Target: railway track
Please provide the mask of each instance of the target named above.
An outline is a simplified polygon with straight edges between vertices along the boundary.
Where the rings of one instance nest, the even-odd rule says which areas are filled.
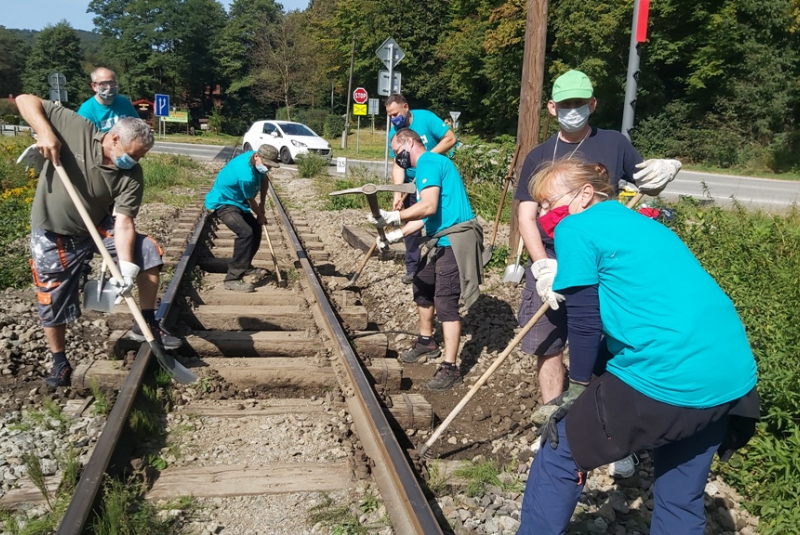
[[[174,454],[167,457],[173,462],[156,473],[150,469],[149,498],[168,499],[186,495],[211,499],[323,491],[350,491],[360,479],[373,477],[395,533],[442,533],[405,452],[392,431],[390,419],[413,425],[413,399],[400,395],[389,410],[378,400],[382,390],[399,388],[402,373],[395,359],[386,359],[386,336],[367,332],[366,312],[350,294],[335,295],[336,309],[321,285],[318,273],[326,268],[327,252],[304,220],[290,218],[272,189],[268,229],[285,287],[278,286],[269,250],[263,245],[253,264],[269,271],[257,284],[257,292],[246,295],[222,289],[226,260],[232,254],[233,234],[206,216],[200,196],[195,204],[184,210],[165,249],[165,265],[174,272],[157,314],[167,325],[180,325],[190,329],[179,359],[200,378],[193,391],[202,391],[211,380],[226,385],[225,394],[212,401],[196,399],[179,403],[167,417]],[[130,324],[129,316],[120,308],[107,318],[116,350],[121,356],[138,349],[129,368],[122,361],[100,360],[75,371],[74,388],[88,388],[91,383],[118,390],[116,401],[57,531],[59,535],[86,533],[100,500],[106,472],[124,448],[131,415],[153,360],[148,344],[132,346],[124,331]],[[339,429],[340,439],[331,443],[322,441],[315,450],[298,456],[291,443],[314,442],[316,429]],[[209,437],[220,438],[209,451]],[[363,335],[351,341],[347,332]],[[278,429],[281,436],[269,436]]]

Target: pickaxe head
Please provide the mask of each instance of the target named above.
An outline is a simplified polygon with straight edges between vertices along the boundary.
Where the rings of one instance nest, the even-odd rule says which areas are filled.
[[[377,185],[369,183],[360,187],[337,191],[329,193],[330,196],[346,194],[350,194],[361,193],[367,195],[372,195],[382,191],[393,192],[408,193],[410,194],[416,191],[414,184],[410,183],[398,184],[389,184]]]

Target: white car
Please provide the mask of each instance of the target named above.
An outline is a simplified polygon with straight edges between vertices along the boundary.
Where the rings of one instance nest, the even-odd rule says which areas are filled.
[[[279,152],[280,161],[286,164],[292,164],[299,154],[315,154],[326,159],[329,165],[332,157],[331,145],[307,126],[301,123],[286,121],[268,120],[256,121],[244,136],[242,148],[243,151],[256,150],[263,144],[267,144],[276,148]]]

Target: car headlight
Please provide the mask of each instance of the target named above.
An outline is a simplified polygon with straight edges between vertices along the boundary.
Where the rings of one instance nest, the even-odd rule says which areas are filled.
[[[296,147],[300,147],[304,148],[308,146],[306,144],[299,141],[293,140],[291,140],[291,143]]]

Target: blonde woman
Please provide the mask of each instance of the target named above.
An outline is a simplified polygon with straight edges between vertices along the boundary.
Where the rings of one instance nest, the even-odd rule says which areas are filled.
[[[564,534],[585,482],[586,472],[641,450],[653,449],[655,483],[651,535],[674,534],[703,535],[705,523],[703,493],[714,452],[729,453],[751,437],[758,415],[756,366],[744,329],[732,303],[679,238],[666,227],[611,200],[613,191],[604,166],[563,159],[543,168],[531,182],[530,193],[540,206],[539,221],[544,231],[553,237],[560,264],[552,288],[566,309],[570,352],[569,389],[553,403],[559,407],[542,427],[541,448],[532,465],[523,502],[520,534]],[[605,371],[596,368],[600,346],[607,346],[608,356]]]

